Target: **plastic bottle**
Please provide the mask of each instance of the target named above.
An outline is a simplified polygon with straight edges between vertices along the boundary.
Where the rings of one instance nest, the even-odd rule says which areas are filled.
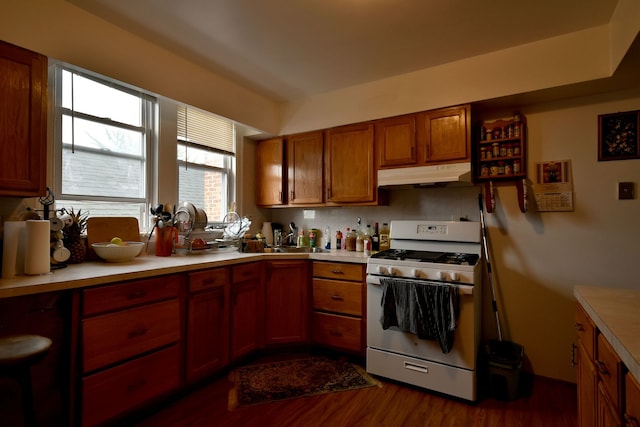
[[[363,252],[364,250],[364,239],[365,241],[364,233],[362,232],[356,232],[356,252]]]
[[[305,234],[303,229],[301,229],[297,237],[297,247],[303,247],[307,246],[305,243]]]
[[[379,247],[380,251],[382,251],[390,249],[390,240],[389,235],[390,231],[387,223],[383,223],[383,224],[380,230],[380,238]]]
[[[327,250],[330,250],[332,245],[331,244],[331,230],[329,226],[327,225],[326,224],[323,237],[325,241],[325,246],[323,247]]]
[[[365,247],[365,252],[367,248],[367,240],[369,243],[369,251],[370,253],[373,247],[373,230],[370,224],[367,224],[366,228],[364,231],[364,239],[365,239],[364,243]]]
[[[316,247],[317,239],[317,230],[315,229],[310,229],[309,232],[309,246],[313,248],[314,247]]]

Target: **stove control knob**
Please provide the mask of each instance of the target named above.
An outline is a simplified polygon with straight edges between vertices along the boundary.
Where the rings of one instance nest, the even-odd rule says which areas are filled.
[[[436,275],[437,279],[441,281],[446,281],[446,276],[444,272],[440,271],[438,271]]]
[[[376,272],[381,275],[386,275],[388,272],[386,268],[384,266],[378,265],[376,269]]]
[[[396,276],[398,272],[394,267],[389,266],[388,269],[388,274],[391,276]]]
[[[419,278],[421,277],[421,273],[420,270],[416,269],[412,269],[411,272],[411,276],[414,278]]]
[[[449,275],[452,281],[459,281],[459,273],[457,272],[450,272]]]

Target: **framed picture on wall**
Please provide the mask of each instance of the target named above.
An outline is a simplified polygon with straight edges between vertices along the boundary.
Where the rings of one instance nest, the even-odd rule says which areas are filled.
[[[618,113],[599,115],[598,130],[598,160],[603,161],[614,160],[635,159],[640,158],[640,153],[638,141],[638,135],[640,111],[631,111]]]

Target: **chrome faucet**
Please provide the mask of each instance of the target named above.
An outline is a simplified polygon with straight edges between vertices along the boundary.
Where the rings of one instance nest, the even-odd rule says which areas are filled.
[[[282,238],[282,242],[283,244],[294,245],[296,244],[296,240],[298,232],[297,228],[293,222],[292,221],[289,225],[291,232],[287,234]]]

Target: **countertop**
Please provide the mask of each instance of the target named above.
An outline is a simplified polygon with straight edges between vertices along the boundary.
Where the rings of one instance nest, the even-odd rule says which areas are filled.
[[[574,296],[594,322],[596,326],[612,346],[632,375],[640,382],[640,290],[584,286],[575,286],[574,291]]]
[[[154,255],[141,255],[129,262],[119,263],[109,263],[101,261],[86,261],[80,264],[74,264],[47,274],[31,276],[19,275],[14,278],[0,279],[0,298],[74,289],[122,281],[197,270],[262,260],[275,259],[306,259],[366,264],[368,258],[361,252],[355,252],[340,250],[334,250],[324,253],[241,253],[234,251],[205,252],[192,255],[173,255],[169,257],[158,257]]]

